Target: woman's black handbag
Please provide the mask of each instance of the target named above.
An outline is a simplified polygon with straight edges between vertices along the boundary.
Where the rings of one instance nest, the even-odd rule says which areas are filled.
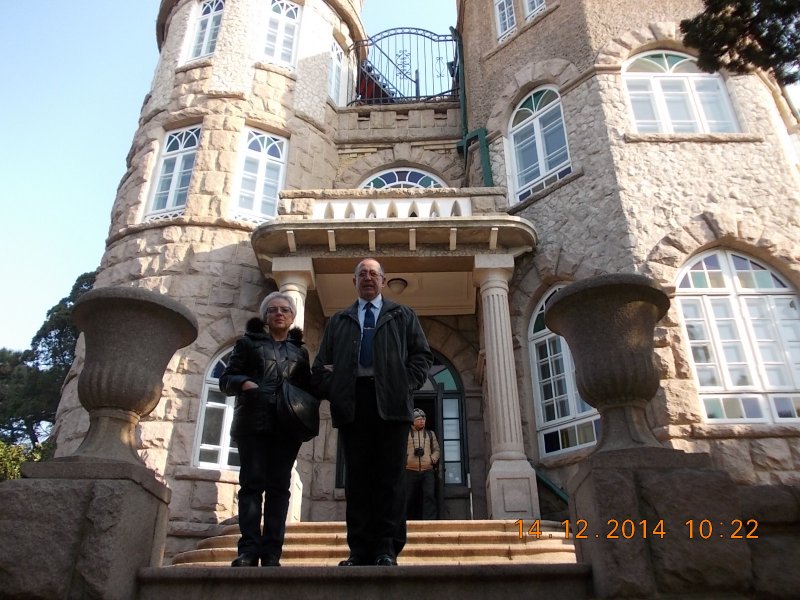
[[[319,401],[315,396],[284,379],[281,386],[277,401],[277,410],[279,422],[287,433],[299,441],[304,442],[317,436],[319,432]]]

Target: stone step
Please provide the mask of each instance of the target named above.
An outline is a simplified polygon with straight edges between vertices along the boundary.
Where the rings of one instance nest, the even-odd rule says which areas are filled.
[[[583,564],[507,564],[439,565],[412,565],[395,567],[336,567],[328,566],[265,568],[213,568],[195,567],[147,568],[140,570],[137,600],[240,600],[244,598],[264,598],[286,600],[306,600],[314,598],[329,600],[351,600],[355,598],[367,600],[401,600],[429,598],[440,600],[486,600],[490,598],[557,598],[561,600],[592,600],[591,567]]]
[[[527,534],[529,523],[525,525],[521,539],[519,525],[511,521],[485,521],[409,521],[408,526],[408,542],[399,560],[401,565],[441,565],[484,564],[491,565],[515,563],[538,564],[576,564],[575,553],[571,540],[564,539],[562,527],[559,522],[541,521],[541,538]],[[288,524],[281,563],[285,566],[333,566],[348,555],[345,524],[341,522],[302,522]],[[176,555],[172,560],[172,566],[215,567],[227,567],[236,555],[236,544],[239,537],[237,525],[224,528],[221,535],[202,540],[196,549]]]

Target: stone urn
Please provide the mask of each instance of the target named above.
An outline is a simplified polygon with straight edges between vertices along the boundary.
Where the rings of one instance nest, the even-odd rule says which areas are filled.
[[[546,309],[545,322],[548,328],[566,339],[575,363],[577,386],[581,397],[600,412],[602,419],[602,431],[595,452],[650,446],[661,447],[646,422],[645,409],[658,389],[660,378],[654,359],[654,331],[656,323],[666,314],[670,304],[669,298],[647,277],[634,274],[610,274],[591,278],[574,283],[559,291]]]
[[[193,342],[197,336],[198,326],[195,316],[183,305],[158,293],[139,288],[108,287],[92,290],[80,297],[73,310],[73,321],[85,337],[85,362],[78,380],[78,398],[90,415],[90,427],[74,457],[144,464],[136,450],[135,429],[141,417],[150,413],[157,405],[161,397],[163,376],[169,361],[177,350]]]

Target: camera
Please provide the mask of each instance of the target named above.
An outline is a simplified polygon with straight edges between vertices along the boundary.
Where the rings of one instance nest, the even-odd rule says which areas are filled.
[[[424,454],[424,448],[422,447],[416,447],[414,450],[414,456],[418,457],[422,457]]]

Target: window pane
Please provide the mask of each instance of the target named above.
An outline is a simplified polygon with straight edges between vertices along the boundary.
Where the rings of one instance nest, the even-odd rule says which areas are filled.
[[[760,402],[759,402],[758,398],[747,397],[742,399],[742,404],[744,409],[744,413],[747,418],[753,418],[751,419],[761,418],[763,415]]]
[[[577,445],[577,437],[576,432],[574,427],[568,427],[561,430],[560,434],[561,436],[561,442],[562,448],[569,448]]]
[[[460,444],[459,440],[450,441],[445,440],[442,445],[445,457],[461,457]]]
[[[554,452],[560,450],[560,440],[558,432],[552,432],[550,433],[546,433],[543,437],[545,449],[545,453]]]
[[[673,131],[678,132],[694,132],[698,130],[685,81],[681,80],[675,80],[665,79],[661,81],[661,88],[667,109],[672,125]]]
[[[704,405],[706,410],[706,414],[708,419],[721,419],[725,416],[723,411],[721,399],[717,398],[708,398],[704,400]]]
[[[443,439],[459,439],[460,437],[459,422],[455,420],[448,420],[443,421]]]
[[[773,400],[776,412],[779,418],[794,418],[796,415],[794,411],[794,407],[789,397],[774,397]]]
[[[587,422],[577,425],[577,433],[578,443],[579,445],[590,443],[595,441],[593,422]]]
[[[224,409],[212,406],[206,406],[205,416],[201,438],[201,443],[205,444],[220,445],[222,434],[222,426],[224,419]]]
[[[447,398],[443,398],[443,419],[455,419],[459,418],[458,409],[458,399],[454,398],[449,398],[445,397]]]
[[[219,451],[214,449],[201,449],[198,457],[200,462],[211,463],[218,463],[219,457]]]
[[[455,462],[445,461],[445,484],[458,485],[463,484],[461,473],[462,471],[461,462]]]

